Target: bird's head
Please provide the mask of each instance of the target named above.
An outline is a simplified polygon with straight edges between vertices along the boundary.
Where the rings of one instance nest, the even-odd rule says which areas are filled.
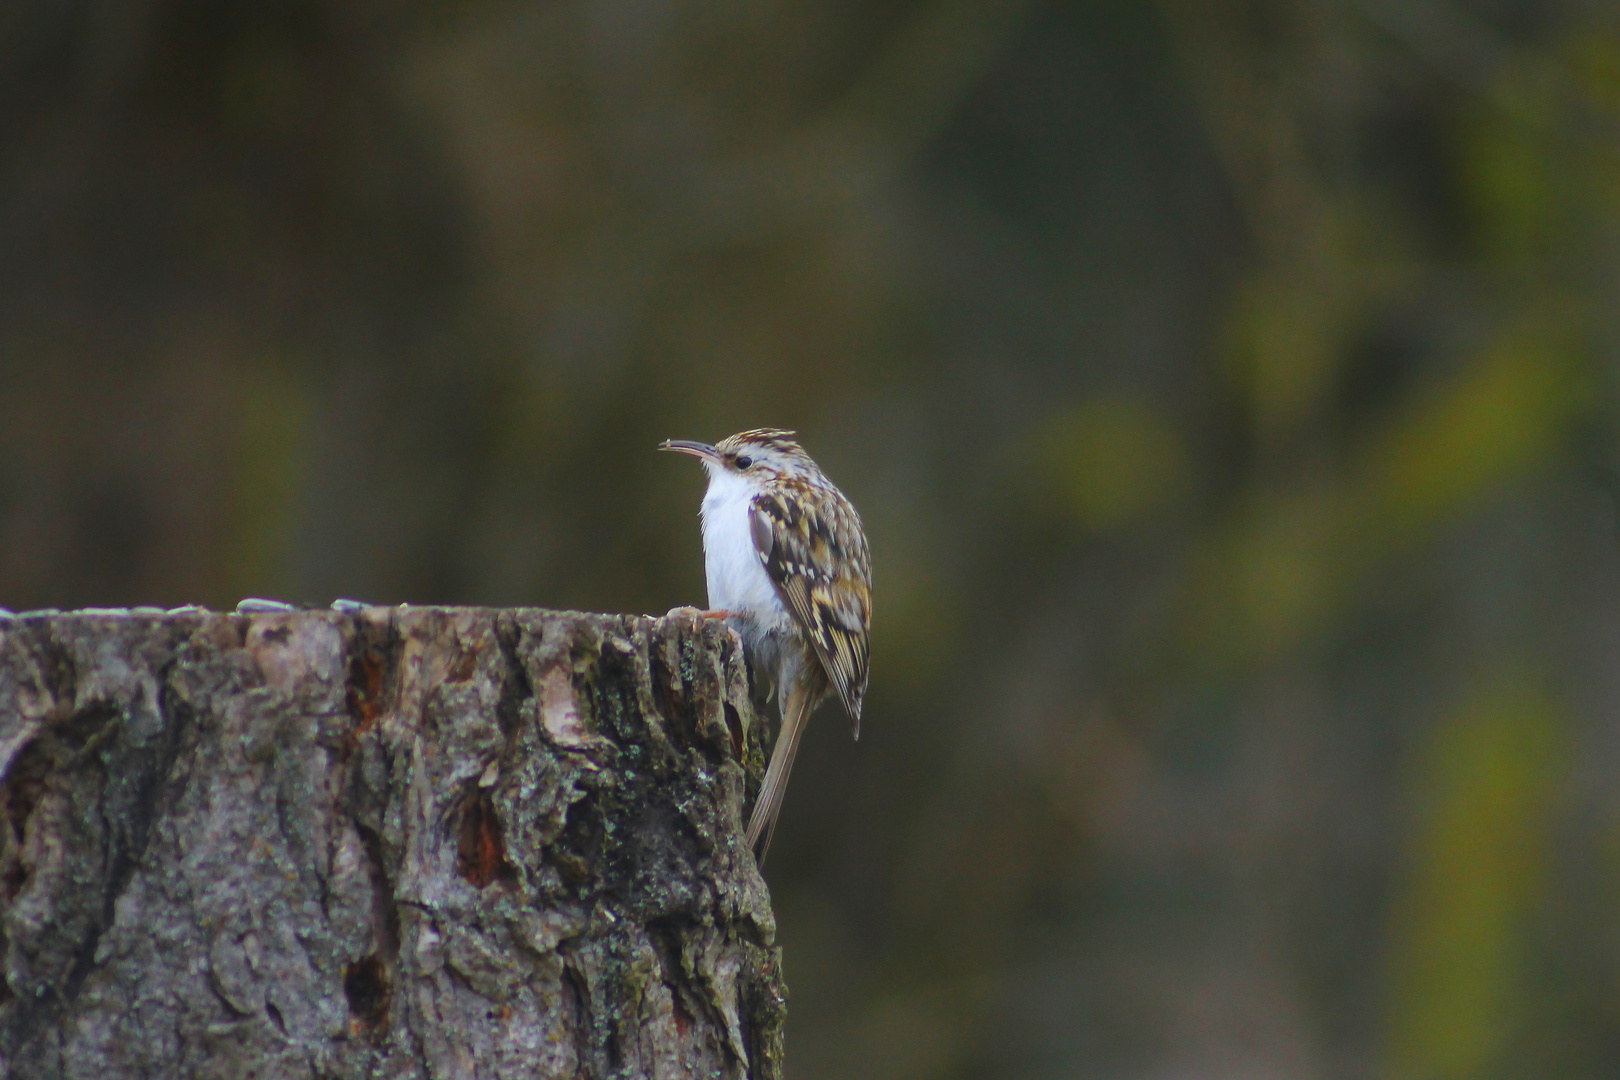
[[[794,439],[794,432],[779,429],[761,428],[734,434],[714,445],[686,440],[665,440],[658,449],[686,453],[699,458],[711,474],[733,474],[758,486],[780,479],[808,479],[818,471],[816,465]]]

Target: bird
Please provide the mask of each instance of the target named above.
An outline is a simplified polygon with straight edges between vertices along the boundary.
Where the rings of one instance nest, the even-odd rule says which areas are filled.
[[[872,608],[870,551],[858,511],[795,440],[795,431],[761,427],[735,434],[715,444],[667,439],[658,448],[698,457],[708,474],[708,486],[700,508],[710,616],[723,618],[740,635],[746,657],[777,699],[781,722],[764,781],[749,820],[745,840],[763,866],[805,722],[824,699],[835,691],[859,740],[862,703],[868,686],[870,625]]]

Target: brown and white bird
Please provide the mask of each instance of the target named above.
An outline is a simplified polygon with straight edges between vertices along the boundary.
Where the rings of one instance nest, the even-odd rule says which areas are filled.
[[[737,630],[756,672],[768,679],[779,702],[781,724],[767,772],[748,824],[747,840],[762,863],[768,849],[805,721],[831,690],[836,689],[858,740],[862,702],[868,681],[871,602],[870,554],[858,512],[786,430],[763,428],[735,434],[717,444],[668,439],[659,448],[698,456],[710,479],[701,509],[709,605]]]

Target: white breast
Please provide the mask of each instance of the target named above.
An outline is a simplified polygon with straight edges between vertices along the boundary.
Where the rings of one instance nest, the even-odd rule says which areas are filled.
[[[749,521],[749,504],[754,493],[752,487],[741,477],[727,469],[705,462],[710,482],[702,504],[702,519],[709,606],[751,616],[764,628],[789,618],[788,613],[778,597],[752,542]]]

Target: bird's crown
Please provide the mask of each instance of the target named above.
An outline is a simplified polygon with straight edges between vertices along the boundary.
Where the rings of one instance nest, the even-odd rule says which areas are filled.
[[[795,439],[793,431],[773,428],[760,428],[734,434],[716,444],[715,449],[727,466],[742,472],[755,471],[787,477],[802,477],[819,473],[817,466]]]

